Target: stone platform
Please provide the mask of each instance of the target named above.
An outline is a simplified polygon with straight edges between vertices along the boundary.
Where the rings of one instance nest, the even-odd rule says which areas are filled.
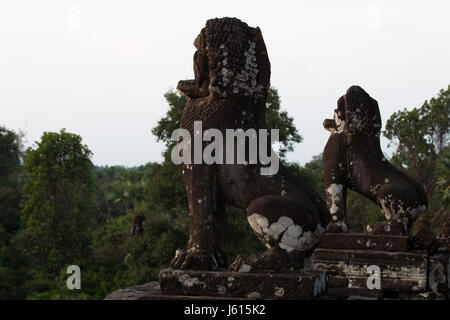
[[[349,294],[350,291],[365,292],[364,296],[380,298],[385,297],[394,298],[421,297],[420,293],[431,292],[436,296],[444,296],[448,295],[449,261],[448,252],[436,252],[432,253],[424,249],[418,250],[419,245],[407,236],[381,235],[351,234],[325,234],[314,254],[315,269],[326,271],[328,276],[327,291],[326,295],[337,296],[341,293]],[[368,288],[367,282],[372,273],[367,269],[373,265],[379,267],[381,274],[380,289],[372,289]]]
[[[313,254],[315,271],[269,272],[257,272],[203,271],[165,269],[159,273],[159,282],[152,282],[115,291],[105,298],[109,300],[231,300],[282,299],[359,300],[437,300],[450,298],[450,243],[448,234],[444,234],[444,239],[438,240],[431,232],[420,232],[413,237],[393,235],[341,234],[326,233]],[[372,265],[379,266],[381,274],[381,289],[370,289],[366,286],[370,275],[367,268]]]
[[[104,299],[107,300],[249,300],[247,299],[232,298],[216,297],[194,296],[178,295],[170,295],[162,294],[158,281],[154,281],[139,285],[134,286],[124,289],[120,289],[113,292]]]
[[[317,298],[326,288],[326,273],[322,271],[315,271],[296,273],[284,273],[280,274],[233,272],[225,271],[204,271],[184,270],[162,269],[159,275],[159,282],[162,294],[167,295],[190,296],[202,296],[226,298],[269,299],[277,300],[282,299],[308,300]]]

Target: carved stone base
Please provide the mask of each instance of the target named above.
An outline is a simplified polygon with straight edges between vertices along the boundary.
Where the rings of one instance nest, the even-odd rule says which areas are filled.
[[[329,288],[325,296],[331,295],[335,296],[334,289],[344,290],[351,289],[357,289],[362,292],[369,290],[368,283],[369,277],[373,274],[368,270],[369,266],[376,266],[380,268],[381,276],[380,289],[372,289],[371,292],[383,294],[385,298],[391,298],[414,297],[424,299],[417,294],[434,291],[435,295],[427,295],[427,297],[440,295],[444,296],[448,295],[449,277],[449,254],[446,250],[430,254],[434,249],[434,241],[428,241],[429,236],[421,242],[419,237],[411,242],[409,237],[393,235],[341,234],[325,234],[314,254],[314,262],[317,269],[327,271],[328,277],[327,288]],[[416,243],[421,243],[420,248]]]
[[[315,267],[320,270],[328,271],[330,279],[328,285],[330,287],[342,287],[368,289],[367,281],[371,274],[367,268],[372,265],[379,266],[381,273],[381,290],[386,291],[408,291],[421,292],[426,291],[427,277],[427,255],[416,253],[390,252],[374,251],[318,249],[315,252]]]
[[[326,288],[326,273],[322,271],[301,272],[288,274],[284,273],[280,274],[250,273],[222,271],[203,271],[185,270],[163,269],[159,275],[159,282],[162,294],[169,295],[205,296],[231,298],[266,299],[316,299]]]

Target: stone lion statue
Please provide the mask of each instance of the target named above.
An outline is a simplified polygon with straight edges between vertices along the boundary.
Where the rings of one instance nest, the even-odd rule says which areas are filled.
[[[333,221],[328,230],[334,232],[348,231],[345,208],[347,187],[365,196],[377,204],[381,209],[387,221],[375,226],[368,226],[368,233],[407,234],[411,231],[412,224],[427,207],[427,198],[423,186],[416,180],[403,171],[398,169],[386,160],[380,146],[380,140],[381,118],[377,101],[372,98],[359,86],[352,86],[347,91],[337,102],[337,108],[334,112],[334,119],[326,119],[323,126],[331,133],[323,153],[323,169],[327,195],[327,205]]]
[[[227,267],[228,263],[222,248],[224,240],[225,206],[231,205],[246,211],[249,224],[259,238],[269,250],[265,253],[238,260],[231,268],[237,271],[255,271],[277,265],[284,259],[295,264],[295,253],[308,251],[316,245],[330,220],[326,205],[319,195],[281,165],[277,173],[270,175],[261,175],[261,168],[265,166],[259,161],[255,164],[250,163],[238,164],[197,164],[181,163],[182,178],[185,183],[190,212],[189,217],[190,235],[187,250],[178,250],[170,266],[176,269],[186,269],[209,270]],[[192,136],[201,134],[194,131],[194,121],[202,121],[202,130],[216,129],[223,133],[228,129],[266,129],[265,119],[266,98],[270,80],[270,64],[265,44],[260,29],[250,27],[245,23],[235,18],[209,19],[193,43],[197,50],[194,55],[194,69],[195,79],[180,81],[177,90],[188,99],[183,113],[180,127],[189,131]],[[223,150],[227,147],[225,142]]]

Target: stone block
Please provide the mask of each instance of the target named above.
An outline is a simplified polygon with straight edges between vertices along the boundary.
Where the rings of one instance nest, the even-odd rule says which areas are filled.
[[[326,271],[330,275],[341,275],[346,276],[348,271],[348,267],[350,256],[350,251],[346,250],[342,250],[324,249],[320,248],[315,250],[314,255],[314,264],[316,269]]]
[[[406,252],[409,248],[409,236],[389,235],[377,235],[357,234],[335,233],[326,233],[322,238],[319,244],[318,248],[341,250],[370,250],[394,252]]]
[[[426,291],[427,277],[427,254],[395,252],[369,251],[351,251],[348,270],[349,287],[354,288],[367,288],[367,280],[371,274],[368,271],[368,267],[372,265],[379,266],[381,273],[381,291],[410,291],[421,292]]]
[[[214,297],[264,299],[297,299],[297,300],[317,298],[326,288],[326,273],[322,271],[314,271],[308,272],[275,274],[216,271],[176,270],[168,268],[160,271],[159,278],[159,282],[162,294],[169,295],[208,296]]]

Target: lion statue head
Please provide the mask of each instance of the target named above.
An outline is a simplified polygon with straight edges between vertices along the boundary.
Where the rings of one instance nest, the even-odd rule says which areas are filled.
[[[347,133],[353,135],[366,135],[372,138],[379,138],[381,127],[381,117],[377,101],[369,96],[360,86],[352,86],[347,90],[346,94],[339,98],[337,105],[337,109],[334,110],[334,119],[326,119],[324,122],[324,128],[334,133]]]
[[[205,26],[195,40],[194,45],[197,49],[194,55],[194,80],[183,80],[179,82],[177,89],[183,95],[191,99],[212,96],[216,98],[245,97],[256,99],[265,98],[270,84],[270,64],[260,29],[250,27],[245,23],[235,18],[208,19]]]

